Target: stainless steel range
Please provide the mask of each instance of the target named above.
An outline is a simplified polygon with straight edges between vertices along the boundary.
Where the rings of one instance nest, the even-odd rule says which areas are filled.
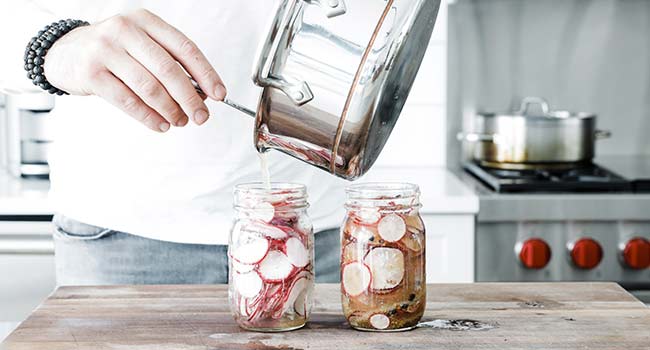
[[[473,164],[467,165],[463,180],[473,185],[480,198],[480,210],[477,220],[475,265],[476,281],[615,281],[650,303],[650,193],[643,193],[650,172],[643,173],[650,168],[650,158],[616,157],[597,160],[600,165],[588,171],[594,173],[589,176],[569,176],[564,172],[542,172],[534,176],[524,171],[518,179],[515,172],[502,173]],[[508,185],[517,189],[508,193]]]

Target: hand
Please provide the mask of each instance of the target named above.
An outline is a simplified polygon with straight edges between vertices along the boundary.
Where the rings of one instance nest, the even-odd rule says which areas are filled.
[[[195,91],[185,71],[193,77],[208,97],[219,101],[225,98],[226,90],[220,77],[197,46],[182,33],[149,11],[141,9],[128,14],[115,16],[93,25],[77,28],[57,40],[45,56],[44,73],[50,84],[71,94],[78,95],[98,95],[119,108],[154,131],[166,132],[171,125],[181,127],[186,125],[191,118],[198,125],[204,124],[210,114],[204,102],[204,97]]]

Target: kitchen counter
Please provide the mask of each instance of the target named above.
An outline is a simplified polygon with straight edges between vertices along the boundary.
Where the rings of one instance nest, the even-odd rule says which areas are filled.
[[[6,216],[47,215],[53,215],[53,210],[51,204],[48,198],[49,185],[49,181],[45,180],[27,179],[20,179],[12,176],[3,171],[0,171],[0,216]]]
[[[498,284],[461,284],[429,285],[427,309],[422,325],[413,331],[397,333],[364,333],[349,329],[341,312],[338,285],[317,285],[314,311],[309,324],[299,331],[273,334],[246,332],[236,326],[229,312],[226,286],[145,286],[61,287],[50,297],[0,345],[1,350],[58,349],[326,349],[386,349],[390,348],[415,349],[496,349],[550,348],[559,349],[594,348],[647,349],[650,342],[650,310],[615,283],[502,283]]]

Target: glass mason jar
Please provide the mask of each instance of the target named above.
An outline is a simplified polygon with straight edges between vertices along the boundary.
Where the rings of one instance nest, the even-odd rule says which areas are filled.
[[[347,195],[346,209],[347,213],[341,232],[341,279],[342,305],[345,316],[352,327],[359,330],[380,331],[395,331],[411,329],[416,326],[424,313],[426,302],[425,258],[425,228],[419,213],[419,187],[412,184],[390,183],[370,183],[350,186],[346,189]]]
[[[275,332],[293,330],[304,326],[310,314],[314,281],[313,228],[306,211],[308,207],[306,188],[302,185],[283,183],[272,183],[269,189],[264,184],[253,183],[236,186],[234,193],[234,204],[237,214],[230,237],[229,246],[229,300],[236,322],[244,329],[267,332]]]

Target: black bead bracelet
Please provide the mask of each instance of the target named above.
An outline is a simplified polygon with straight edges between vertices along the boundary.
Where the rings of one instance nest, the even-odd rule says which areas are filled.
[[[35,85],[52,94],[63,95],[68,93],[53,86],[48,82],[44,74],[43,65],[45,56],[56,40],[77,27],[89,25],[87,21],[67,19],[52,23],[38,32],[37,36],[32,37],[25,50],[24,59],[24,68],[27,72],[27,76]]]

